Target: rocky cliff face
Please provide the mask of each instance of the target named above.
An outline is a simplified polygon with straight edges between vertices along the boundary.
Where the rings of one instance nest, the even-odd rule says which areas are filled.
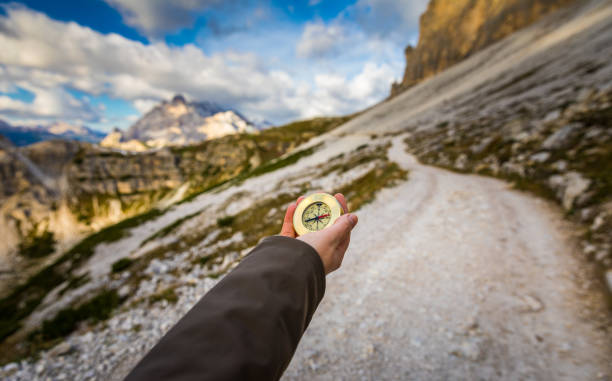
[[[120,131],[114,131],[102,141],[103,146],[139,151],[145,148],[156,148],[168,146],[178,146],[198,143],[202,141],[213,139],[232,134],[241,133],[255,133],[259,130],[249,121],[237,111],[223,108],[211,102],[187,102],[184,97],[177,95],[170,102],[164,101],[147,113],[124,133]]]
[[[409,46],[405,49],[406,67],[402,81],[392,85],[391,96],[394,96],[423,80],[430,77],[459,62],[474,53],[511,34],[515,31],[531,24],[547,14],[576,0],[431,0],[426,11],[420,18],[419,40],[416,47]]]

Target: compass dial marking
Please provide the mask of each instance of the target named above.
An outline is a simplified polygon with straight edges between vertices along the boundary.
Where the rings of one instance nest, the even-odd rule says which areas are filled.
[[[302,223],[308,230],[313,231],[317,231],[322,229],[326,227],[329,223],[331,219],[331,211],[330,207],[326,204],[322,202],[316,202],[306,207],[302,215]]]

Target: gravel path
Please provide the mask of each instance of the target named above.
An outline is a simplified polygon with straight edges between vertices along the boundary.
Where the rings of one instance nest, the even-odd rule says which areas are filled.
[[[579,380],[612,379],[612,341],[604,328],[609,325],[602,295],[593,291],[586,265],[580,261],[559,213],[545,202],[508,189],[507,183],[481,177],[456,174],[420,165],[406,153],[399,136],[394,142],[389,156],[410,171],[410,180],[397,187],[381,192],[375,202],[359,211],[360,220],[342,268],[328,278],[326,294],[285,375],[284,380],[496,379]]]

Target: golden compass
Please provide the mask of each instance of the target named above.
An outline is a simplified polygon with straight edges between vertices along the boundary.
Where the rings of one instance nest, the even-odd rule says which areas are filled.
[[[334,196],[326,193],[314,193],[306,197],[298,204],[293,217],[293,226],[298,235],[303,235],[307,233],[321,230],[328,226],[333,224],[337,218],[341,216],[343,212],[342,206]]]

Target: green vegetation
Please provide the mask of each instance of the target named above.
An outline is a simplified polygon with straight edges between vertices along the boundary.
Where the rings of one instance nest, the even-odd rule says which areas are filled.
[[[44,321],[40,333],[42,340],[50,340],[65,336],[75,330],[80,322],[88,320],[95,322],[105,320],[110,316],[113,310],[122,303],[116,291],[117,290],[104,290],[78,307],[62,309],[53,319]]]
[[[218,218],[217,221],[217,225],[220,227],[227,227],[232,225],[235,219],[235,216],[224,216],[226,217]]]
[[[128,219],[103,229],[85,238],[50,265],[46,267],[31,277],[23,284],[19,286],[8,296],[0,300],[0,340],[3,340],[21,327],[21,320],[28,316],[42,301],[46,294],[65,281],[71,279],[72,272],[88,259],[94,252],[96,246],[102,243],[117,241],[128,234],[128,230],[162,214],[161,210],[153,209],[148,212]]]
[[[33,234],[23,240],[19,245],[19,254],[25,257],[30,258],[41,258],[46,256],[54,252],[55,248],[56,241],[52,232],[46,231],[41,235],[37,237]]]
[[[131,258],[127,257],[123,258],[122,258],[117,261],[113,263],[111,269],[112,273],[118,273],[123,271],[130,267],[132,265],[133,261]]]
[[[148,299],[151,304],[164,300],[172,304],[175,304],[178,300],[178,296],[175,292],[175,288],[174,287],[170,287],[170,288],[165,289],[153,295]]]
[[[182,202],[190,201],[202,193],[209,192],[231,182],[239,182],[251,177],[256,177],[292,164],[304,157],[312,154],[318,147],[314,147],[293,153],[281,158],[294,148],[321,134],[329,131],[350,120],[353,116],[320,118],[291,123],[283,126],[266,129],[257,134],[247,134],[231,135],[201,143],[193,146],[172,148],[172,151],[181,163],[186,163],[198,157],[204,158],[211,157],[227,157],[228,154],[242,152],[243,160],[232,159],[223,161],[219,164],[208,162],[192,166],[201,168],[200,173],[193,174],[184,173],[194,184]],[[254,157],[258,157],[263,164],[253,168],[249,160]],[[192,167],[187,165],[181,165],[185,168]]]
[[[373,200],[377,192],[384,188],[395,186],[399,182],[407,179],[408,173],[393,162],[385,161],[347,185],[337,191],[343,194],[347,199],[349,210],[355,211]]]
[[[140,247],[144,246],[147,243],[153,240],[164,237],[174,231],[183,224],[183,223],[200,214],[202,212],[201,210],[183,217],[166,226],[153,234],[141,242]]]
[[[60,297],[62,295],[69,290],[77,288],[83,285],[88,282],[90,278],[88,273],[87,273],[80,276],[70,276],[68,282],[68,283],[59,293]]]
[[[283,158],[273,160],[257,167],[253,170],[244,174],[244,175],[239,177],[240,182],[241,181],[251,177],[256,177],[279,169],[293,164],[299,160],[304,157],[309,156],[315,152],[321,145],[320,143],[319,145],[295,152]]]

